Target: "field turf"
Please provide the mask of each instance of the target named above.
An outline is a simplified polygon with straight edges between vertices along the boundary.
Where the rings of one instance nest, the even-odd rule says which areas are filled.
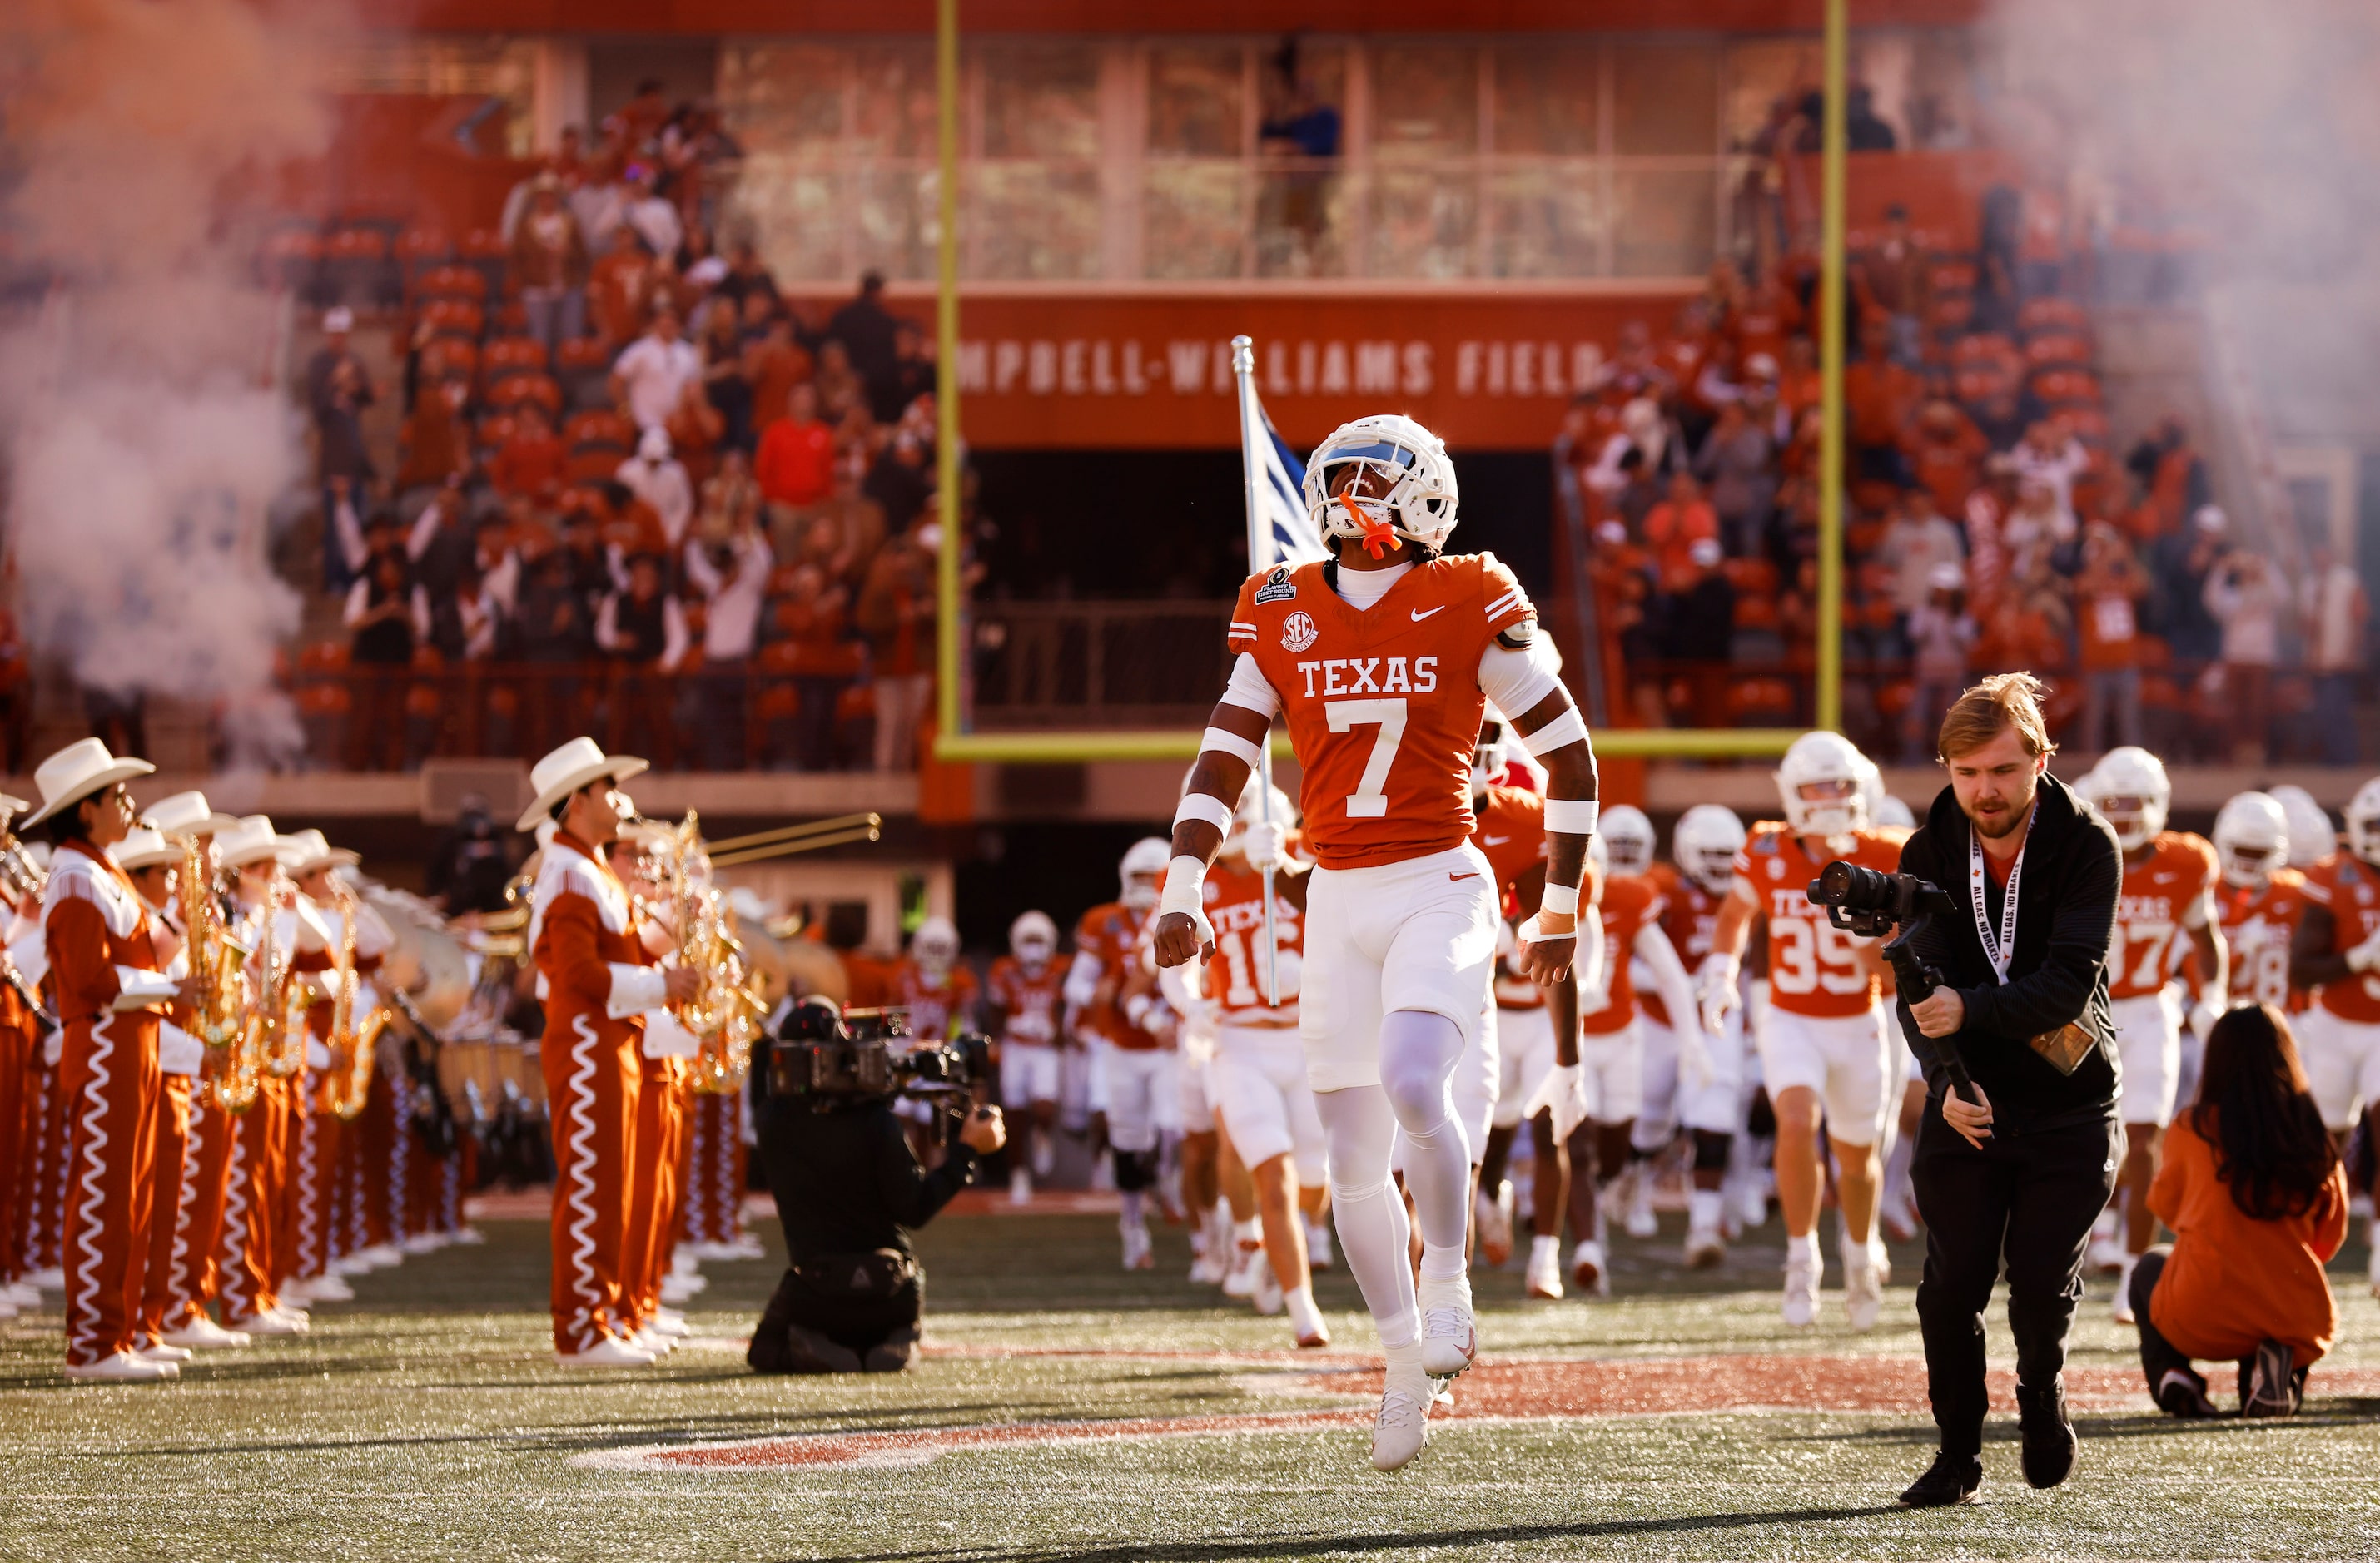
[[[2380,1557],[2380,1307],[2365,1294],[2359,1245],[2333,1271],[2345,1318],[2341,1349],[2315,1371],[2307,1412],[2290,1423],[2179,1424],[2156,1415],[2138,1386],[2129,1333],[2107,1321],[2105,1281],[2086,1300],[2073,1363],[2083,1443],[2080,1472],[2060,1491],[2034,1494],[2018,1478],[2012,1419],[1996,1418],[1980,1508],[1909,1514],[1891,1501],[1933,1453],[1911,1297],[1918,1254],[1899,1251],[1884,1328],[1852,1337],[1833,1291],[1814,1330],[1788,1331],[1773,1303],[1781,1242],[1772,1223],[1709,1277],[1677,1271],[1674,1222],[1657,1245],[1618,1241],[1617,1300],[1527,1304],[1514,1275],[1481,1278],[1483,1362],[1415,1465],[1384,1478],[1365,1464],[1369,1339],[1343,1272],[1322,1280],[1339,1351],[1289,1352],[1285,1327],[1186,1284],[1182,1238],[1160,1232],[1155,1273],[1117,1270],[1112,1220],[1083,1216],[950,1217],[925,1234],[932,1355],[903,1376],[761,1380],[744,1370],[740,1343],[777,1271],[774,1263],[710,1266],[693,1343],[653,1369],[589,1376],[551,1364],[542,1225],[490,1221],[485,1247],[452,1249],[359,1280],[358,1302],[320,1308],[310,1339],[206,1356],[171,1387],[69,1387],[61,1377],[55,1310],[0,1325],[0,1558],[738,1558],[1235,1560],[1299,1556],[1536,1557]]]

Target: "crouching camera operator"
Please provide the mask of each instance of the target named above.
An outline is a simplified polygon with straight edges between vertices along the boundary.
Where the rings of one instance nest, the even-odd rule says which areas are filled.
[[[2055,1487],[2072,1472],[2077,1447],[2061,1378],[2088,1238],[2111,1193],[2122,1151],[2117,1108],[2118,1072],[2106,966],[2122,878],[2114,831],[2070,789],[2046,773],[2051,745],[2028,673],[1989,677],[1960,697],[1941,725],[1937,750],[1951,778],[1902,850],[1900,876],[1864,875],[1851,866],[1830,865],[1811,896],[1849,910],[1888,907],[1903,934],[1885,949],[1898,975],[1900,1024],[1927,1078],[1928,1104],[1914,1150],[1912,1178],[1928,1248],[1916,1300],[1941,1450],[1934,1464],[1900,1498],[1912,1508],[1973,1501],[1981,1482],[1980,1447],[1986,1407],[1985,1313],[2004,1258],[2015,1348],[2022,1474],[2034,1488]]]
[[[981,1073],[980,1044],[909,1049],[902,1012],[854,1011],[847,1020],[828,999],[795,1002],[778,1025],[766,1067],[754,1069],[752,1087],[759,1157],[778,1209],[790,1263],[752,1338],[747,1362],[761,1373],[898,1372],[908,1366],[919,1339],[924,1276],[906,1232],[923,1226],[976,1175],[977,1158],[1001,1150],[1006,1134],[998,1109],[974,1106],[969,1087]],[[930,1171],[914,1155],[893,1103],[903,1096],[940,1102],[948,1155]]]

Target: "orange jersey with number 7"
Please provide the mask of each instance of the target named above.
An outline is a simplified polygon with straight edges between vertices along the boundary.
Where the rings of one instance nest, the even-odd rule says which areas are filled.
[[[1216,954],[1204,967],[1205,996],[1217,1004],[1219,1023],[1233,1026],[1295,1027],[1299,1013],[1296,997],[1301,971],[1302,913],[1281,891],[1277,875],[1274,903],[1276,953],[1281,1003],[1276,1008],[1265,1003],[1263,878],[1239,857],[1219,859],[1207,877],[1205,912],[1214,931]]]
[[[1767,971],[1773,1007],[1810,1017],[1839,1018],[1863,1014],[1879,1000],[1882,988],[1862,949],[1872,942],[1831,925],[1825,908],[1808,901],[1807,887],[1836,856],[1881,872],[1898,871],[1900,849],[1893,840],[1872,829],[1855,831],[1850,851],[1813,856],[1786,824],[1771,821],[1756,825],[1732,863],[1739,882],[1749,886],[1759,904],[1758,920],[1767,933]]]
[[[2219,883],[2219,869],[2212,846],[2201,837],[2184,832],[2165,831],[2155,836],[2148,861],[2125,866],[2108,964],[2110,1000],[2149,997],[2158,992],[2178,968],[2184,941],[2183,920],[2188,909]]]
[[[1487,698],[1480,683],[1482,660],[1501,634],[1519,645],[1536,612],[1512,573],[1490,554],[1445,556],[1414,565],[1366,611],[1348,605],[1328,586],[1320,562],[1252,576],[1243,586],[1226,635],[1229,652],[1249,654],[1280,701],[1302,770],[1300,802],[1306,841],[1322,866],[1340,869],[1390,864],[1458,847],[1473,831],[1470,765]]]

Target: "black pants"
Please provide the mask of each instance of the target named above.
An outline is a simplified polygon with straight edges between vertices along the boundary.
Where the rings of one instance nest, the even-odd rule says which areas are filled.
[[[813,1355],[787,1339],[793,1327],[816,1333],[865,1361],[871,1351],[902,1336],[914,1342],[922,1313],[923,1272],[912,1263],[905,1278],[888,1290],[875,1284],[851,1285],[844,1278],[845,1268],[856,1273],[860,1266],[809,1265],[787,1268],[754,1332],[747,1360],[756,1371],[767,1373],[838,1371],[833,1367],[811,1360]],[[845,1366],[839,1371],[858,1371],[857,1366]]]
[[[1929,1246],[1917,1304],[1928,1368],[1930,1399],[1946,1453],[1977,1455],[1986,1408],[1985,1314],[2005,1255],[2009,1320],[2016,1345],[2018,1382],[2028,1387],[2047,1386],[2062,1370],[2089,1235],[2115,1186],[2120,1130],[2112,1120],[2035,1133],[2001,1134],[1973,1148],[1942,1120],[1938,1103],[1929,1103],[1913,1157],[1912,1181]]]

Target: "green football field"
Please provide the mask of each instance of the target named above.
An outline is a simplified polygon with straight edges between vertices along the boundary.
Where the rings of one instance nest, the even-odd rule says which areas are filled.
[[[740,1343],[775,1275],[775,1264],[711,1265],[693,1343],[653,1369],[587,1376],[555,1368],[547,1351],[543,1226],[491,1221],[485,1247],[449,1250],[358,1281],[358,1302],[318,1309],[310,1339],[208,1356],[170,1387],[68,1387],[59,1373],[55,1312],[0,1324],[0,1556],[8,1558],[880,1558],[1249,1559],[1295,1556],[1543,1557],[2380,1557],[2380,1308],[2365,1293],[2360,1246],[2333,1271],[2345,1318],[2341,1349],[2314,1373],[2307,1412],[2290,1423],[2176,1424],[2153,1412],[2100,1281],[2085,1302],[2071,1376],[2084,1444],[2078,1476],[2052,1495],[2022,1485],[2010,1419],[1996,1422],[1981,1507],[1912,1514],[1891,1501],[1933,1453],[1912,1304],[1917,1253],[1900,1250],[1885,1328],[1854,1338],[1834,1296],[1814,1330],[1788,1331],[1771,1295],[1782,1245],[1773,1223],[1716,1272],[1690,1278],[1676,1269],[1674,1221],[1658,1244],[1618,1242],[1616,1300],[1528,1304],[1514,1275],[1481,1278],[1483,1365],[1457,1384],[1458,1405],[1412,1467],[1382,1477],[1366,1464],[1370,1342],[1343,1273],[1321,1279],[1339,1349],[1288,1351],[1286,1329],[1181,1280],[1188,1252],[1178,1233],[1160,1233],[1156,1273],[1117,1270],[1113,1221],[1091,1216],[953,1216],[926,1233],[931,1355],[906,1375],[765,1381],[744,1370]]]

